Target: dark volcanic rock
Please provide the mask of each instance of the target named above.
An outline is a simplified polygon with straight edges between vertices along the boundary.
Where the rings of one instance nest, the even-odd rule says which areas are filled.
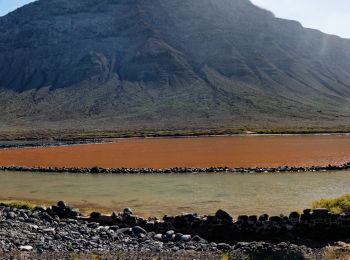
[[[137,237],[141,235],[141,234],[143,235],[147,234],[146,230],[145,230],[142,228],[138,226],[136,226],[132,228],[132,234]]]
[[[69,206],[58,202],[58,205],[47,209],[54,218],[49,217],[47,212],[40,209],[33,210],[12,208],[0,204],[0,258],[7,253],[21,251],[43,254],[53,252],[67,253],[72,252],[138,252],[142,256],[144,252],[171,252],[186,251],[191,252],[195,251],[220,253],[227,252],[232,259],[315,259],[309,257],[320,249],[311,249],[305,246],[280,241],[288,241],[294,237],[297,242],[301,244],[306,241],[311,242],[307,237],[322,238],[326,245],[333,241],[331,237],[333,231],[336,238],[347,238],[349,233],[349,223],[343,222],[350,217],[345,214],[341,215],[331,214],[338,226],[334,226],[330,230],[328,211],[325,215],[324,210],[318,209],[308,215],[317,215],[317,226],[312,222],[304,223],[303,220],[295,224],[296,232],[290,230],[288,235],[282,228],[292,224],[287,221],[282,223],[266,221],[265,227],[258,226],[256,218],[242,216],[240,221],[229,223],[214,216],[199,216],[195,214],[188,214],[176,216],[186,220],[179,229],[185,229],[187,233],[164,229],[161,224],[149,233],[141,226],[147,223],[138,218],[137,222],[144,224],[130,226],[126,223],[120,223],[126,227],[120,228],[114,225],[108,226],[97,223],[91,218],[79,216],[76,220],[65,217],[60,218],[52,208],[56,207],[61,210],[69,209]],[[213,231],[217,239],[225,239],[221,242],[206,239],[194,234],[197,232],[210,237]],[[278,241],[274,243],[260,242],[238,242],[258,239],[255,241],[266,241],[262,238]],[[196,227],[192,225],[198,220],[202,224]],[[97,213],[99,220],[103,220],[105,216]],[[174,218],[165,217],[165,221],[172,221]],[[207,222],[208,218],[212,218],[213,222]],[[241,223],[244,219],[248,223]],[[12,257],[5,257],[5,259],[12,259]],[[278,217],[271,217],[272,220]]]
[[[126,208],[123,210],[123,214],[126,215],[132,215],[132,210],[130,208]]]
[[[220,209],[220,210],[217,211],[215,215],[218,219],[229,221],[231,221],[234,219],[231,216],[231,215],[224,211]]]
[[[302,27],[298,22],[279,19],[269,12],[255,6],[247,0],[100,0],[40,0],[0,18],[0,100],[1,120],[4,125],[8,122],[14,123],[20,117],[21,123],[33,127],[34,118],[38,124],[45,122],[47,126],[59,127],[60,122],[72,122],[72,126],[100,127],[100,123],[122,127],[172,124],[178,126],[217,124],[229,124],[234,118],[237,125],[255,119],[259,121],[272,117],[282,120],[306,120],[322,119],[334,122],[338,120],[344,125],[349,122],[350,74],[350,41]]]
[[[90,218],[93,220],[97,220],[101,217],[101,213],[97,212],[93,212],[90,214]]]

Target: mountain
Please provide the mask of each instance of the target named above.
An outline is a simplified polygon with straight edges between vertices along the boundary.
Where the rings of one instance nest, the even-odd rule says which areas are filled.
[[[98,129],[182,128],[243,127],[251,126],[262,127],[307,126],[350,126],[350,40],[304,28],[297,22],[277,18],[270,12],[255,6],[247,0],[39,0],[0,18],[0,121],[0,130],[15,129],[71,129],[75,128]]]

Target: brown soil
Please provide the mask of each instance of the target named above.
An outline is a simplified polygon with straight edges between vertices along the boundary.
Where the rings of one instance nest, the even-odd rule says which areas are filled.
[[[296,135],[294,136],[242,136],[220,137],[176,138],[142,139],[119,139],[112,143],[55,147],[4,149],[0,151],[0,165],[5,166],[15,165],[20,166],[65,167],[95,167],[116,168],[123,167],[138,168],[197,167],[225,166],[232,167],[274,167],[286,165],[293,166],[322,166],[330,164],[340,164],[350,161],[350,135]]]

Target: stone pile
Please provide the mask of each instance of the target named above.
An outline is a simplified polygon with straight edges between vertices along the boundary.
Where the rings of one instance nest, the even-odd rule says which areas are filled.
[[[97,212],[93,213],[88,217],[84,217],[63,202],[59,202],[55,205],[46,209],[42,207],[37,207],[32,210],[12,208],[0,203],[0,256],[10,252],[27,251],[38,253],[53,252],[61,253],[68,252],[115,252],[121,251],[134,252],[183,252],[188,251],[211,252],[215,253],[225,251],[235,256],[244,254],[254,256],[289,256],[293,259],[301,259],[313,253],[313,249],[288,243],[273,244],[262,242],[227,244],[209,241],[197,235],[170,230],[176,218],[180,226],[183,220],[191,222],[200,217],[188,215],[173,218],[169,216],[165,217],[168,221],[146,220],[134,216],[131,209],[126,209],[120,213],[115,213],[110,216],[104,216]],[[221,210],[216,217],[221,218],[222,222],[230,223],[230,216]],[[103,224],[108,222],[109,225]]]
[[[250,216],[246,215],[241,215],[235,220],[226,212],[222,210],[217,211],[215,215],[201,216],[194,214],[184,214],[177,216],[166,216],[161,220],[155,218],[147,219],[140,218],[134,215],[129,211],[125,210],[121,213],[114,213],[110,216],[105,216],[98,213],[92,213],[90,217],[80,217],[85,220],[98,223],[105,225],[116,225],[122,228],[127,228],[135,226],[141,227],[148,232],[155,232],[158,238],[169,238],[169,232],[173,232],[174,238],[176,234],[188,234],[193,237],[198,236],[202,237],[209,241],[229,243],[230,244],[245,241],[266,241],[276,243],[286,241],[297,242],[301,240],[318,242],[316,243],[322,243],[340,240],[344,241],[350,238],[350,214],[333,214],[324,209],[306,209],[301,214],[297,212],[291,212],[289,216],[269,216],[266,214],[259,216],[254,215]],[[175,237],[179,239],[180,235]]]

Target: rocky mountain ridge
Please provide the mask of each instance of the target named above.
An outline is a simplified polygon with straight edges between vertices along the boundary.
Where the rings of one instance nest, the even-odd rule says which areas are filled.
[[[248,0],[88,0],[39,0],[0,18],[0,107],[3,112],[0,117],[3,123],[0,129],[26,128],[121,128],[125,129],[148,128],[223,127],[301,125],[350,125],[350,41],[302,27],[300,23],[277,18],[271,13],[255,6]]]

